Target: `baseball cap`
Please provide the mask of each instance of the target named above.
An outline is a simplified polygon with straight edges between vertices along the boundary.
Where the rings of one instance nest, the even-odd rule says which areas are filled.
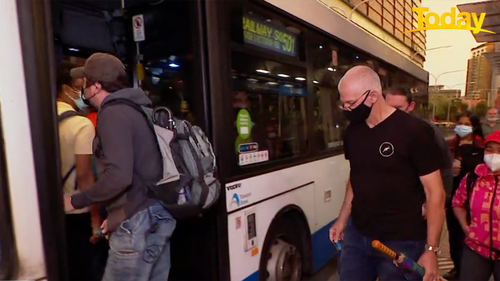
[[[500,130],[497,130],[487,136],[484,142],[484,144],[486,144],[490,142],[495,142],[499,144],[500,144]]]
[[[110,54],[102,53],[95,53],[87,59],[83,68],[83,72],[87,78],[89,78],[94,81],[109,82],[109,83],[117,81],[119,76],[126,76],[125,68],[120,59]]]
[[[81,67],[75,67],[77,68],[72,68],[70,71],[70,75],[73,79],[84,78],[84,74],[83,69],[85,68]]]

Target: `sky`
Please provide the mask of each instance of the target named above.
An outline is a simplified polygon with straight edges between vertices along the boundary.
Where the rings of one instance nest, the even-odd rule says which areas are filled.
[[[470,49],[479,45],[472,35],[471,31],[465,30],[429,30],[427,33],[427,49],[443,46],[451,45],[452,47],[427,51],[424,67],[429,73],[437,77],[440,73],[458,70],[463,70],[465,71],[441,75],[436,83],[457,89],[462,89],[462,96],[465,92],[467,61],[470,57]],[[456,7],[456,5],[475,2],[482,2],[485,0],[422,0],[422,7],[429,7],[429,12],[434,12],[440,15],[445,12],[450,12],[452,7]],[[434,85],[437,81],[430,75],[429,85]],[[456,11],[459,12],[457,7]]]

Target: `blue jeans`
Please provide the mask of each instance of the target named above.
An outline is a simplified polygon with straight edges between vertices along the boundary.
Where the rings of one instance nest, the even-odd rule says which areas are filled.
[[[117,230],[111,234],[109,242],[110,249],[104,275],[102,281],[164,281],[168,279],[171,264],[170,255],[170,238],[176,226],[176,221],[164,208],[160,203],[156,203],[149,207],[151,214],[145,209],[135,214],[129,219],[121,223]],[[157,223],[156,231],[150,232],[151,225]]]
[[[399,268],[395,265],[391,259],[373,248],[371,244],[373,239],[365,236],[358,232],[350,220],[349,221],[344,232],[344,240],[339,260],[339,281],[375,281],[378,277],[380,281],[419,280],[423,278],[408,270]],[[426,240],[412,241],[393,241],[381,240],[385,245],[397,252],[402,252],[407,256],[417,262],[425,247]]]

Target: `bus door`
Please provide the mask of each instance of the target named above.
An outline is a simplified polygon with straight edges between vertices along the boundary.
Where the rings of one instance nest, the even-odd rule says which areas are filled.
[[[150,98],[155,106],[166,106],[171,109],[176,117],[187,120],[193,124],[201,127],[211,136],[208,129],[209,121],[206,105],[207,96],[203,87],[204,66],[202,64],[203,58],[202,25],[200,21],[202,1],[146,1],[132,0],[98,1],[84,0],[80,1],[62,0],[52,0],[52,8],[56,57],[59,63],[71,63],[82,66],[86,58],[95,52],[107,52],[121,58],[130,76],[131,85],[142,88]],[[213,246],[217,236],[216,210],[201,218],[178,222],[171,241],[171,256],[172,268],[168,280],[217,280],[217,248]]]

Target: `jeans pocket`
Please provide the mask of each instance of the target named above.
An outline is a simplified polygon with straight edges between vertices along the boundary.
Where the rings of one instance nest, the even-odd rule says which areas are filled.
[[[153,221],[152,223],[156,224],[156,230],[152,232],[146,234],[146,245],[145,250],[143,254],[143,260],[148,263],[155,263],[164,251],[169,251],[170,238],[176,226],[176,222],[170,214],[165,210],[161,210],[153,213]]]
[[[134,242],[133,235],[127,224],[122,223],[116,231],[112,233],[109,242],[109,247],[112,252],[114,257],[119,260],[128,259],[135,259],[139,256],[139,252],[136,248],[136,246]]]

